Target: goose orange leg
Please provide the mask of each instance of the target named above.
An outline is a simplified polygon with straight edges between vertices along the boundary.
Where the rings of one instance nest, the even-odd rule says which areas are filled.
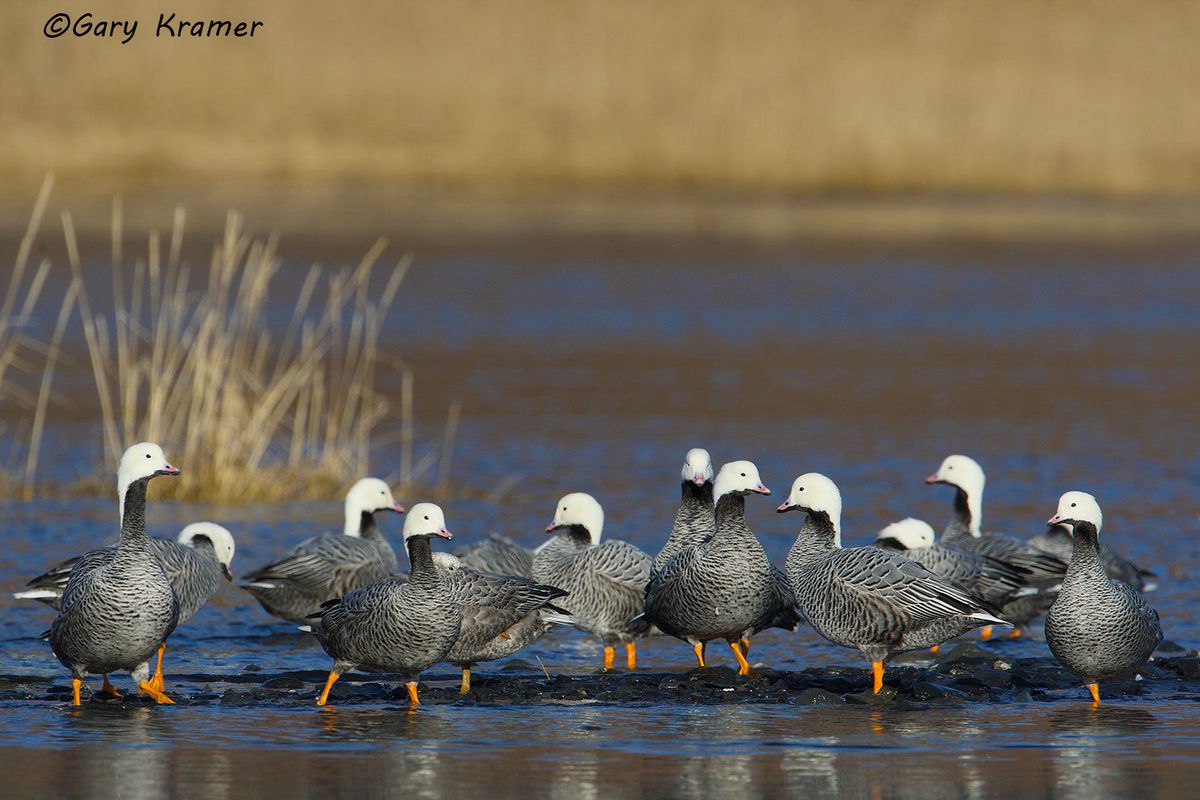
[[[1093,700],[1093,707],[1100,705],[1100,698],[1098,684],[1094,682],[1087,685]]]
[[[465,695],[469,693],[471,681],[471,666],[464,666],[462,669],[462,677],[460,689],[460,695]]]
[[[881,689],[883,685],[884,665],[884,661],[872,661],[873,683],[873,693],[877,694]]]
[[[174,704],[174,701],[172,700],[161,691],[152,685],[150,681],[144,681],[139,684],[139,690],[150,696],[159,704]]]
[[[743,654],[739,642],[735,641],[729,643],[729,644],[739,664],[738,675],[748,675],[750,672],[750,666]]]
[[[992,635],[992,625],[980,627],[980,635],[982,640],[986,641],[990,639]]]
[[[77,677],[72,677],[73,706],[81,706],[81,693],[82,679]]]
[[[628,642],[624,644],[627,654],[627,668],[631,670],[636,669],[636,642]]]
[[[702,668],[705,666],[704,657],[705,643],[701,642],[698,642],[693,645],[694,652],[698,662],[698,666]]]
[[[103,691],[115,697],[123,697],[122,693],[115,688],[110,682],[106,672],[103,676],[103,680],[102,691]]]
[[[604,646],[604,669],[609,670],[613,669],[615,657],[615,649],[610,646]]]
[[[741,651],[743,656],[748,658],[748,656],[750,649],[750,638],[744,638],[740,640]]]
[[[165,642],[159,645],[157,652],[157,662],[155,672],[148,682],[154,689],[161,693],[165,690],[165,682],[162,670],[163,655],[165,651]]]
[[[418,694],[418,685],[417,681],[407,682],[406,686],[410,701],[410,708],[420,705]]]
[[[331,670],[324,688],[315,704],[321,706],[325,706],[328,700],[328,696],[333,686],[340,677],[339,673]]]

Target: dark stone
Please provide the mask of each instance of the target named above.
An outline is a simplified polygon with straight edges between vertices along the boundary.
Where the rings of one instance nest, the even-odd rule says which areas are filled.
[[[1013,683],[1012,677],[1008,671],[985,667],[977,669],[973,672],[973,677],[986,687],[1007,689],[1012,687]]]
[[[1164,667],[1171,670],[1182,677],[1191,679],[1200,678],[1200,657],[1188,657],[1167,659],[1163,659],[1162,663]]]
[[[724,666],[697,668],[688,673],[687,677],[689,682],[696,683],[715,688],[730,688],[737,687],[741,682],[740,676],[732,668]]]
[[[819,688],[807,688],[794,697],[794,703],[798,705],[842,705],[845,701],[841,696],[826,690]]]
[[[1163,640],[1157,647],[1155,652],[1172,653],[1179,653],[1186,652],[1186,649],[1174,641],[1168,640]]]
[[[263,684],[263,688],[274,689],[296,690],[306,688],[305,682],[297,678],[284,676],[270,679]]]
[[[243,667],[242,672],[245,673],[261,672],[263,669],[260,665],[254,664],[250,664]]]
[[[920,680],[913,685],[912,694],[915,699],[925,701],[946,699],[948,698],[966,702],[972,698],[965,692],[955,688],[925,680]]]
[[[961,662],[985,662],[989,664],[995,660],[995,655],[971,643],[960,643],[948,651],[940,651],[934,662],[940,665],[955,664]]]
[[[890,686],[884,685],[877,694],[869,690],[862,692],[847,694],[844,700],[848,703],[863,705],[888,705],[892,704],[896,697],[897,693],[896,689]]]
[[[542,672],[542,669],[534,664],[521,659],[513,659],[504,664],[499,671],[505,672],[524,671]]]

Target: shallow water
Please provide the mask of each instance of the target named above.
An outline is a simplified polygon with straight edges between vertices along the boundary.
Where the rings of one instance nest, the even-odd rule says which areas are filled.
[[[606,505],[606,534],[652,549],[666,536],[678,497],[677,469],[687,447],[705,445],[719,461],[752,458],[777,496],[803,471],[825,471],[843,488],[846,543],[863,543],[885,522],[913,514],[940,526],[949,513],[950,490],[921,483],[949,451],[973,453],[989,473],[984,526],[1024,536],[1035,534],[1067,488],[1091,490],[1105,507],[1105,540],[1161,577],[1151,600],[1161,613],[1167,638],[1191,650],[1200,645],[1200,627],[1192,611],[1200,584],[1200,458],[1196,453],[1200,286],[1196,247],[969,246],[940,243],[749,246],[641,239],[614,241],[426,243],[389,328],[388,345],[416,367],[419,421],[432,440],[451,397],[465,402],[453,482],[471,490],[443,503],[458,544],[495,530],[536,545],[559,494],[588,490]],[[323,711],[301,707],[89,705],[77,712],[45,699],[8,701],[0,757],[16,796],[56,793],[163,794],[188,786],[200,796],[318,795],[323,793],[596,796],[843,794],[855,796],[1188,795],[1200,773],[1200,699],[1195,691],[1138,693],[1116,687],[1104,708],[1089,710],[1082,689],[1059,691],[1043,702],[902,711],[876,708],[601,703],[527,706],[430,704],[411,716],[387,699]],[[236,588],[228,587],[170,642],[167,685],[183,698],[299,670],[318,674],[329,662],[314,641],[270,619]],[[8,591],[57,560],[111,539],[114,503],[89,500],[0,504],[9,546],[0,551],[0,579]],[[151,528],[164,536],[197,517],[218,519],[239,538],[235,572],[251,569],[303,536],[341,526],[337,502],[225,509],[157,503],[148,510]],[[0,599],[0,652],[8,678],[47,690],[68,683],[38,635],[52,619],[45,607]],[[523,652],[511,679],[593,671],[600,659],[596,643],[564,631]],[[751,659],[785,671],[821,664],[859,665],[857,656],[806,633],[758,636]],[[776,514],[773,500],[749,499],[748,520],[780,563],[801,520]],[[691,668],[690,650],[661,638],[639,648],[642,667],[658,673]],[[1002,640],[985,645],[1005,659],[1048,655],[1044,642]],[[441,667],[424,676],[430,686],[450,686],[458,676]],[[478,498],[512,478],[516,485],[495,502]],[[398,542],[399,519],[382,522]],[[733,662],[714,646],[713,663]]]

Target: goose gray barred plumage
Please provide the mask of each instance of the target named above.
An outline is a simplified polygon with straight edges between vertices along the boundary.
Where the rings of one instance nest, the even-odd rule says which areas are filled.
[[[738,661],[740,674],[749,674],[749,666],[742,645],[752,634],[768,627],[775,621],[784,606],[794,607],[791,591],[781,592],[774,569],[760,543],[744,521],[745,495],[770,493],[761,481],[757,467],[750,461],[735,461],[722,466],[714,483],[716,534],[704,542],[683,549],[652,577],[646,591],[644,618],[664,632],[692,644],[699,666],[704,667],[704,646],[709,640],[722,639],[728,642]]]
[[[215,523],[206,521],[193,523],[184,527],[174,541],[156,537],[148,537],[148,545],[163,568],[180,604],[178,624],[182,625],[198,612],[217,591],[222,579],[232,580],[231,562],[235,551],[235,543],[229,530]],[[71,572],[81,557],[75,557],[62,562],[27,583],[28,589],[12,594],[15,599],[35,599],[57,609]],[[107,563],[116,553],[116,546],[91,552],[96,564]]]
[[[636,639],[647,633],[650,624],[640,617],[644,609],[645,588],[649,580],[652,561],[650,556],[633,545],[617,540],[601,541],[604,517],[600,504],[588,493],[572,493],[561,498],[556,507],[554,519],[545,530],[554,537],[536,551],[534,562],[534,581],[557,587],[569,593],[557,603],[576,619],[576,627],[600,638],[604,647],[604,669],[612,669],[616,644],[625,643],[628,669],[636,668]]]
[[[376,478],[362,478],[346,494],[343,533],[324,533],[301,542],[278,559],[244,576],[242,588],[251,593],[267,612],[283,619],[302,624],[325,603],[358,588],[381,580],[397,569],[396,554],[376,525],[375,515],[380,512],[403,513],[404,509],[395,501],[387,484]]]
[[[652,574],[660,572],[672,558],[682,550],[705,542],[716,533],[716,525],[714,511],[713,482],[714,473],[710,454],[704,448],[693,448],[687,452],[681,472],[682,486],[682,498],[668,539],[653,561]]]
[[[490,533],[487,539],[467,545],[454,551],[454,555],[462,566],[484,573],[532,578],[533,552],[527,548],[498,533]]]
[[[935,637],[945,632],[931,626],[953,619],[965,624],[1007,624],[983,603],[911,559],[873,547],[841,548],[841,495],[833,481],[818,473],[807,473],[796,478],[788,498],[776,509],[780,514],[797,508],[808,516],[789,554],[787,569],[802,617],[823,637],[837,644],[858,649],[872,665],[874,692],[881,690],[885,662],[897,653],[937,645]]]
[[[1045,634],[1051,652],[1063,665],[1083,679],[1095,703],[1100,703],[1098,682],[1125,676],[1147,661],[1163,638],[1159,615],[1134,588],[1126,582],[1110,578],[1106,573],[1099,546],[1099,534],[1102,527],[1102,513],[1094,497],[1086,492],[1072,491],[1062,495],[1055,514],[1048,523],[1072,525],[1074,544],[1070,564],[1057,599],[1046,615]]]
[[[435,567],[451,595],[460,604],[461,620],[460,634],[444,660],[462,668],[461,695],[470,691],[471,668],[477,663],[491,661],[511,655],[541,636],[554,624],[574,625],[576,620],[550,602],[566,595],[565,591],[523,577],[489,574],[466,567],[456,556],[440,552],[433,555]]]
[[[460,606],[439,574],[432,559],[431,537],[451,538],[441,508],[431,503],[419,503],[412,508],[405,520],[403,533],[411,568],[407,576],[394,574],[324,604],[312,629],[326,653],[335,661],[316,705],[325,706],[335,681],[348,670],[359,668],[372,672],[397,672],[404,676],[411,706],[419,705],[417,686],[420,672],[446,658],[459,635],[461,620]]]
[[[942,544],[988,556],[1001,561],[1025,575],[1026,586],[1040,588],[1039,592],[1027,593],[1013,598],[1000,609],[1001,615],[1015,626],[1012,635],[1019,636],[1029,623],[1042,616],[1054,601],[1059,583],[1066,570],[1066,562],[1017,538],[982,530],[982,503],[986,477],[980,465],[971,457],[955,454],[945,458],[937,471],[926,478],[926,484],[947,484],[955,487],[953,514],[941,538]],[[990,625],[980,631],[984,639],[991,635]]]
[[[1102,541],[1100,547],[1101,558],[1109,577],[1124,581],[1141,592],[1150,592],[1157,588],[1156,573],[1138,566],[1116,552]],[[1069,525],[1056,524],[1048,527],[1045,532],[1031,537],[1029,541],[1030,545],[1046,551],[1065,561],[1069,561],[1073,548],[1073,539]]]
[[[993,606],[1001,605],[1025,585],[1024,576],[1006,564],[990,557],[946,546],[936,540],[936,536],[931,526],[922,520],[909,518],[889,524],[876,535],[876,546],[898,553],[918,563],[954,584],[964,588],[975,597]]]
[[[88,673],[104,675],[104,690],[116,694],[106,676],[116,670],[129,670],[137,687],[160,703],[173,703],[162,691],[161,648],[178,621],[179,604],[163,569],[150,548],[145,526],[145,501],[148,482],[158,475],[177,475],[180,471],[168,463],[159,445],[147,442],[135,445],[124,452],[118,471],[118,489],[121,538],[113,553],[91,551],[82,555],[72,572],[63,593],[60,611],[46,635],[55,655],[72,673],[73,704],[79,706],[82,677]],[[153,680],[149,672],[149,658],[158,650],[159,668]]]

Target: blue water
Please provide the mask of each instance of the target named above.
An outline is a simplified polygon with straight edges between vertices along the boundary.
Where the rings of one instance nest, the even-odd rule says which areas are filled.
[[[825,471],[843,489],[845,543],[866,543],[888,521],[913,514],[940,527],[950,512],[950,490],[922,482],[951,451],[973,454],[988,472],[984,527],[1023,536],[1037,534],[1065,489],[1090,490],[1105,508],[1104,540],[1161,577],[1152,599],[1169,639],[1193,649],[1200,645],[1200,625],[1192,612],[1200,589],[1200,476],[1195,405],[1200,386],[1200,273],[1191,247],[884,245],[738,247],[690,242],[561,242],[536,248],[510,241],[489,249],[440,245],[419,253],[387,329],[386,347],[416,370],[420,453],[436,446],[449,401],[465,404],[445,512],[459,542],[496,530],[535,546],[561,493],[588,490],[606,506],[605,534],[654,550],[665,536],[678,501],[678,467],[687,448],[706,445],[718,461],[750,457],[777,496],[803,471]],[[45,700],[14,702],[0,737],[0,762],[26,763],[12,796],[35,795],[52,778],[63,791],[86,780],[108,793],[146,793],[204,782],[214,796],[315,795],[331,791],[422,796],[521,792],[554,797],[823,794],[860,796],[1187,795],[1200,773],[1200,707],[1194,694],[1125,696],[1092,713],[1079,692],[1064,691],[1052,702],[914,712],[753,706],[428,706],[412,717],[387,701],[329,711],[268,707],[87,708],[77,713]],[[172,639],[166,674],[182,694],[226,687],[222,679],[329,667],[316,642],[268,616],[231,585]],[[0,550],[0,582],[7,591],[61,558],[112,540],[116,510],[109,498],[0,503],[6,542]],[[238,537],[237,573],[260,565],[302,537],[341,527],[339,502],[232,508],[151,502],[148,523],[161,536],[201,517],[221,521]],[[52,619],[43,606],[16,603],[0,598],[0,649],[5,675],[66,685],[66,675],[37,636]],[[523,652],[515,677],[592,671],[599,663],[599,645],[579,633],[559,632]],[[777,669],[858,662],[858,656],[806,633],[771,632],[755,640],[754,659]],[[774,560],[781,563],[800,520],[773,514],[773,500],[748,499],[748,519]],[[50,475],[89,468],[100,447],[88,443],[85,424],[57,430]],[[639,650],[644,670],[689,669],[691,650],[672,640],[652,640]],[[1037,639],[988,643],[1003,658],[1048,655]],[[286,252],[279,301],[314,254]],[[385,442],[378,451],[378,474],[395,473],[397,450]],[[424,677],[437,686],[457,681],[455,670],[438,667]],[[51,753],[70,752],[65,772]],[[383,521],[396,542],[399,520]]]

